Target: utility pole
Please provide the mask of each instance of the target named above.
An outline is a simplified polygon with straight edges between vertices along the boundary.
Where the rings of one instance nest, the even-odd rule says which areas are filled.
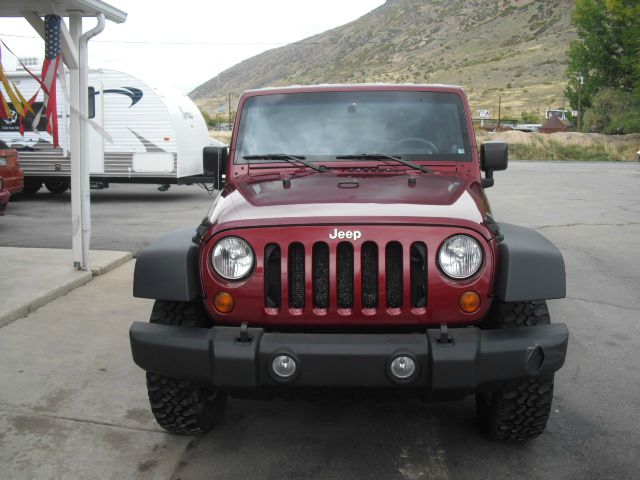
[[[500,131],[501,117],[501,96],[499,96],[498,116],[497,132],[498,131]]]
[[[228,125],[231,126],[231,93],[229,93],[228,100]]]
[[[581,103],[582,91],[584,83],[584,76],[580,74],[579,78],[578,107],[578,131],[582,131],[582,118]]]

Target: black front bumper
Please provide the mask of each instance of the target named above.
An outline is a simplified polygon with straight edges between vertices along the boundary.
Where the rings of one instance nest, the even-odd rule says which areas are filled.
[[[568,328],[563,324],[496,330],[482,330],[478,328],[449,329],[449,341],[443,341],[440,329],[430,329],[423,333],[285,333],[267,332],[260,328],[249,328],[244,339],[238,327],[193,328],[134,322],[129,332],[134,362],[147,371],[231,390],[251,390],[274,387],[307,387],[416,388],[422,391],[442,391],[465,393],[484,390],[508,381],[550,375],[564,364],[568,338]],[[390,361],[398,355],[408,355],[416,361],[417,371],[409,381],[394,380],[389,370]],[[296,375],[288,381],[278,379],[271,369],[273,359],[279,354],[286,354],[294,358],[298,366]]]

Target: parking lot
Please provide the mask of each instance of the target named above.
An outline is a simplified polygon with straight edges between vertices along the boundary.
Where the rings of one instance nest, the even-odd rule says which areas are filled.
[[[567,298],[549,302],[552,320],[566,322],[571,332],[566,365],[557,373],[553,412],[544,435],[523,445],[488,442],[474,424],[474,400],[449,403],[433,403],[363,400],[273,401],[231,400],[221,424],[202,438],[166,435],[155,423],[149,409],[143,372],[132,363],[128,340],[129,323],[148,318],[152,301],[131,297],[133,260],[0,329],[0,479],[94,479],[121,478],[196,479],[420,479],[628,479],[640,477],[640,252],[640,164],[512,162],[507,172],[497,172],[495,186],[487,191],[497,219],[536,228],[562,249],[567,269]],[[152,185],[113,185],[108,190],[92,191],[93,249],[137,251],[167,231],[199,223],[213,199],[198,186],[181,186],[159,193]],[[0,218],[0,246],[71,248],[70,195],[41,194],[10,203],[7,217]]]

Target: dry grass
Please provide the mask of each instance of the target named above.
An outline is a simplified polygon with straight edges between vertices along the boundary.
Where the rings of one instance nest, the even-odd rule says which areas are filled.
[[[497,140],[509,142],[510,158],[517,160],[557,160],[610,161],[635,161],[637,153],[640,149],[640,134],[620,135],[608,135],[588,133],[566,132],[560,132],[552,134],[530,133],[512,131],[491,133],[478,130],[476,137],[478,143],[490,140]]]
[[[211,129],[209,131],[209,137],[213,138],[223,143],[228,144],[229,144],[231,140],[232,132],[230,131],[223,131]]]
[[[618,135],[610,135],[570,132],[562,132],[551,134],[529,133],[514,131],[498,132],[494,133],[478,130],[475,137],[478,143],[493,140],[509,142],[510,158],[516,160],[570,160],[635,161],[637,152],[640,151],[640,134]],[[209,136],[228,145],[231,140],[231,131],[209,130]]]

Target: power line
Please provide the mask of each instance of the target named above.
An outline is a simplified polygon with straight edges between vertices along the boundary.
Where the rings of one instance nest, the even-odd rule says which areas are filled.
[[[389,42],[380,40],[352,41],[333,41],[329,40],[325,41],[305,41],[305,40],[289,42],[222,42],[200,41],[187,42],[179,41],[146,41],[124,40],[101,40],[95,39],[92,43],[131,44],[168,45],[173,45],[192,46],[196,45],[209,46],[270,46],[293,45],[316,45],[333,44],[337,45],[344,44],[350,45],[355,44],[361,45],[368,44],[381,44]],[[0,36],[17,38],[40,39],[40,37],[34,36],[11,34],[0,34]],[[432,41],[445,39],[443,38],[433,38]]]

